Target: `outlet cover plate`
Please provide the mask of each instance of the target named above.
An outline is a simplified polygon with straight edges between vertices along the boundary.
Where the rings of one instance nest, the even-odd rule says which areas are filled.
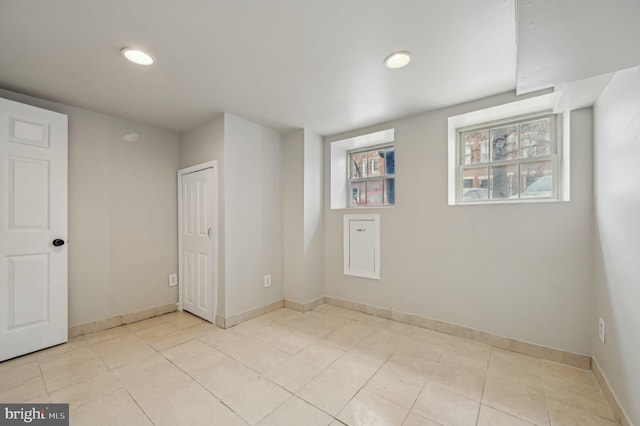
[[[170,287],[177,286],[178,282],[178,279],[177,274],[173,274],[169,275],[169,285]]]
[[[270,287],[271,285],[271,274],[268,274],[264,275],[264,287]]]
[[[602,343],[605,343],[605,321],[604,319],[600,317],[599,320],[599,328],[598,330],[599,334],[599,338]]]

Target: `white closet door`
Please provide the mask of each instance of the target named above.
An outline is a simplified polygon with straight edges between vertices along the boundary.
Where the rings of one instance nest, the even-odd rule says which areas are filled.
[[[0,361],[62,343],[67,341],[68,326],[67,305],[67,116],[0,98]]]

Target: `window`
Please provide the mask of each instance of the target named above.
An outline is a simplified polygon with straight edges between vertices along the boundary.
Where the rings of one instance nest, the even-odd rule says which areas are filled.
[[[395,151],[393,146],[388,145],[364,150],[352,151],[348,153],[348,187],[349,207],[375,206],[385,206],[394,205],[395,201]]]
[[[545,114],[530,115],[509,120],[484,124],[458,129],[457,141],[459,154],[457,178],[457,202],[464,203],[500,201],[514,201],[532,199],[558,199],[558,158],[560,135],[561,115]]]

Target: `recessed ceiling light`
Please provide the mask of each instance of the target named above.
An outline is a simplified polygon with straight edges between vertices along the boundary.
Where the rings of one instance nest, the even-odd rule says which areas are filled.
[[[121,53],[124,57],[130,61],[140,65],[149,65],[153,64],[154,60],[150,55],[141,50],[129,48],[122,48]]]
[[[384,62],[385,67],[389,69],[395,69],[402,68],[409,64],[411,60],[411,53],[406,51],[398,51],[400,52],[395,52],[387,56]]]

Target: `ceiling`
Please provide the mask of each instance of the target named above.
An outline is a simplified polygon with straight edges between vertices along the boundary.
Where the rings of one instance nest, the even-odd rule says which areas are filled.
[[[73,0],[0,0],[0,87],[22,93],[180,131],[196,127],[220,112],[229,112],[280,130],[304,127],[325,136],[417,113],[516,89],[523,93],[640,64],[640,1],[636,0],[320,0],[121,0],[99,1]],[[130,64],[119,55],[123,47],[140,47],[153,55],[157,62],[149,68]],[[406,69],[388,70],[381,64],[388,54],[401,49],[413,52],[413,61]]]

